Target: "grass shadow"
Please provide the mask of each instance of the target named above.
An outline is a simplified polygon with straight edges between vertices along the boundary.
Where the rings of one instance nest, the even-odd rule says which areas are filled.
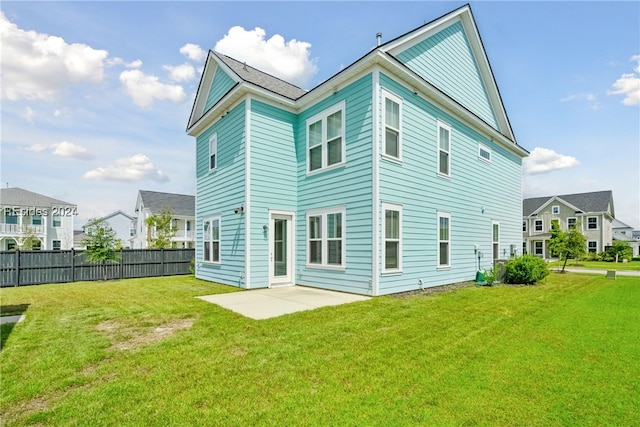
[[[19,304],[15,305],[0,305],[0,317],[11,316],[19,316],[23,314],[28,308],[30,304]],[[0,325],[0,351],[3,349],[8,338],[16,323],[4,323]]]

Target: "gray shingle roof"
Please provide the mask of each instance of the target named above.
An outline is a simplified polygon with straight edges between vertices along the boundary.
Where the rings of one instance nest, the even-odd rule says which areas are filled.
[[[563,195],[541,197],[525,199],[523,201],[523,215],[528,216],[530,215],[554,197],[561,199],[574,206],[584,212],[611,212],[612,216],[615,216],[613,205],[613,196],[611,190]]]
[[[212,52],[243,80],[290,99],[294,100],[305,94],[305,90],[280,79],[263,72],[248,65],[218,52]]]
[[[195,217],[195,196],[191,195],[186,195],[171,193],[158,192],[154,191],[140,190],[139,192],[144,207],[148,209],[154,214],[160,212],[164,209],[169,208],[174,216],[188,216]]]
[[[7,206],[38,207],[48,207],[64,205],[69,206],[77,206],[71,203],[19,188],[2,188],[0,191],[0,204]]]

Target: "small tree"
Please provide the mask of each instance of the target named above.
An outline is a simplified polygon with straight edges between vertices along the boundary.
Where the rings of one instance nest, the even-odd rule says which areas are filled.
[[[120,240],[116,238],[116,233],[104,219],[91,219],[85,229],[85,233],[86,237],[82,240],[81,244],[87,247],[85,252],[86,258],[89,262],[102,265],[104,280],[107,281],[107,263],[114,263],[118,262],[120,255],[119,248],[120,244]]]
[[[553,222],[552,224],[551,237],[549,243],[549,248],[551,251],[559,256],[560,261],[564,260],[561,272],[564,272],[567,262],[570,257],[576,259],[580,258],[586,254],[586,239],[579,229],[577,225],[570,228],[569,231],[565,232],[560,229],[558,222]]]
[[[172,225],[172,213],[170,209],[164,209],[156,214],[152,215],[145,220],[147,227],[147,231],[148,247],[156,249],[165,248],[170,248],[171,246],[172,240],[176,233],[178,228]]]
[[[608,247],[603,256],[604,261],[613,262],[613,261],[617,262],[623,259],[631,259],[633,252],[631,247],[627,241],[616,240],[612,242],[612,246]]]

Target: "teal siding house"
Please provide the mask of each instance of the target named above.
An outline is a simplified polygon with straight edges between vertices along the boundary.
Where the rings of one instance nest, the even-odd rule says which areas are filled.
[[[383,295],[475,279],[477,267],[489,268],[495,259],[509,258],[522,248],[521,162],[528,152],[516,143],[469,6],[465,6],[379,46],[312,90],[306,91],[217,52],[209,52],[186,132],[196,138],[196,277],[249,289],[295,284],[367,295]]]

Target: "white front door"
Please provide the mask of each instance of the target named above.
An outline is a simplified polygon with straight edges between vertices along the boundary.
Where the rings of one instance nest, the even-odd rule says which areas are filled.
[[[269,239],[269,278],[269,286],[288,285],[293,285],[293,279],[293,215],[286,213],[274,213],[272,212],[270,216]]]

